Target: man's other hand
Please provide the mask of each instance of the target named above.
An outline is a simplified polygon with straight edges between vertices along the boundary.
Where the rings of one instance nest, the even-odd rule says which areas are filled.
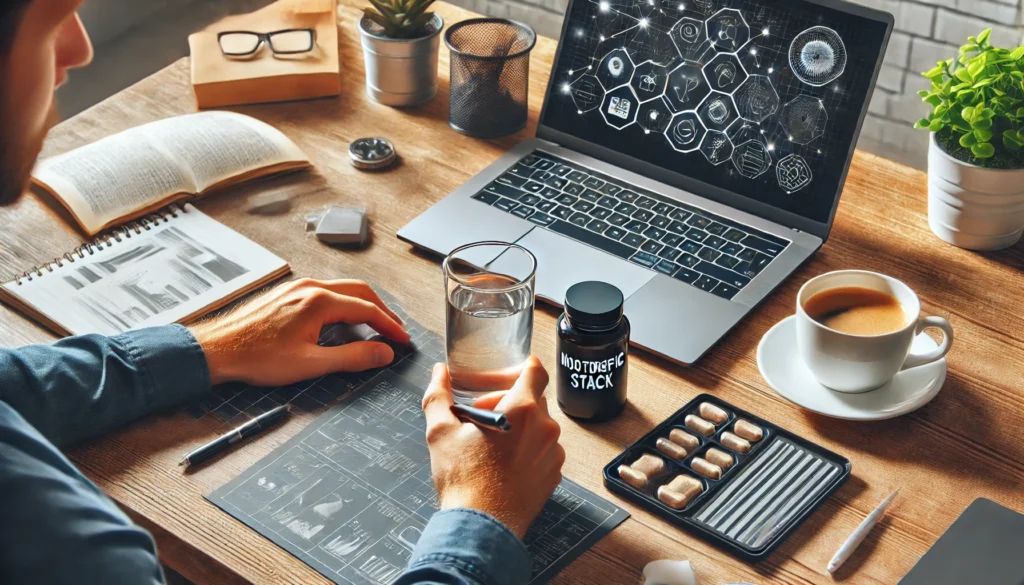
[[[206,354],[213,385],[234,380],[264,386],[284,385],[338,371],[359,371],[385,366],[394,360],[394,352],[386,343],[362,341],[335,347],[318,346],[321,327],[332,323],[366,324],[387,338],[403,343],[410,341],[402,326],[400,318],[384,304],[370,286],[363,282],[348,280],[322,281],[304,278],[281,285],[228,313],[197,323],[190,328]]]
[[[531,356],[511,390],[487,395],[475,404],[504,413],[513,428],[507,432],[484,430],[471,423],[462,423],[451,411],[453,400],[449,371],[443,363],[435,366],[432,380],[423,400],[433,478],[443,509],[462,507],[483,511],[500,521],[521,538],[561,480],[561,469],[566,454],[558,442],[560,427],[549,415],[543,393],[548,383],[548,375],[536,357]]]

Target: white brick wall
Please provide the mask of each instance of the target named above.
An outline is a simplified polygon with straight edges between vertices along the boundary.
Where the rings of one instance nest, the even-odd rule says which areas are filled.
[[[488,16],[512,19],[527,23],[540,35],[556,38],[560,35],[563,14],[568,0],[447,0],[454,4]]]
[[[906,69],[912,41],[912,37],[906,33],[895,31],[891,35],[884,61],[885,63]]]
[[[897,8],[894,13],[898,28],[916,36],[927,38],[933,36],[934,23],[936,16],[936,8],[929,5],[910,2],[899,2]]]
[[[909,71],[915,74],[929,70],[935,66],[938,61],[947,59],[957,54],[955,46],[923,38],[913,38],[911,42],[911,49],[909,57]],[[965,42],[967,37],[963,37]]]
[[[959,46],[965,43],[968,36],[975,35],[985,28],[992,28],[992,43],[1007,47],[1016,47],[1024,41],[1023,0],[853,0],[854,2],[892,13],[896,22],[862,132],[859,147],[923,169],[926,163],[927,137],[926,132],[912,129],[912,123],[928,111],[917,95],[917,91],[927,87],[927,81],[920,77],[920,72],[932,68],[937,61],[954,57]],[[556,37],[560,34],[562,18],[568,0],[448,0],[456,4],[487,15],[514,19],[529,23],[541,35]]]
[[[966,14],[949,10],[939,10],[936,17],[934,38],[943,42],[962,44],[967,37],[976,34],[985,28],[992,27],[991,42],[996,45],[1007,46],[1020,42],[1020,29],[1012,24],[1016,22],[1017,11],[1013,10],[1014,20],[993,21],[982,17],[982,12],[978,9],[982,4],[976,0],[972,0],[972,6],[971,12]],[[976,1],[979,6],[973,6]]]
[[[1022,14],[1024,0],[853,0],[859,3],[892,12],[896,22],[861,136],[860,147],[920,168],[926,168],[927,138],[926,132],[912,129],[913,123],[929,111],[917,95],[918,90],[928,88],[928,82],[920,76],[921,72],[932,68],[936,62],[956,56],[959,46],[965,43],[968,36],[976,35],[985,28],[992,28],[991,42],[1001,46],[1016,47],[1024,40]]]
[[[902,93],[906,74],[905,68],[893,65],[883,64],[876,84],[880,88],[893,93]]]

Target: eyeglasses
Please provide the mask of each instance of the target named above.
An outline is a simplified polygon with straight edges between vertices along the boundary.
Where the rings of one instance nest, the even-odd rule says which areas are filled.
[[[315,29],[286,29],[267,33],[260,33],[249,31],[226,31],[218,33],[217,40],[223,54],[229,57],[242,57],[256,54],[265,42],[274,55],[287,55],[311,52],[315,48],[316,38]]]

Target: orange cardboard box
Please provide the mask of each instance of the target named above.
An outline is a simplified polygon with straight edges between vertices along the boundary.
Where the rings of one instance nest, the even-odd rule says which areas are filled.
[[[341,85],[339,66],[336,0],[281,0],[250,14],[230,16],[189,37],[191,60],[191,77],[198,109],[231,105],[297,100],[339,95]],[[241,30],[266,33],[289,28],[313,28],[316,32],[316,46],[310,54],[276,57],[264,45],[254,57],[246,59],[234,59],[223,56],[217,41],[218,31]]]

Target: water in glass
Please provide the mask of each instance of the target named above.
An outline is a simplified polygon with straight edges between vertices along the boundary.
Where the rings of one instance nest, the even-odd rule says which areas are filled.
[[[514,287],[518,281],[506,275],[482,273],[466,278],[464,283],[454,284],[448,291],[447,314],[447,358],[455,399],[463,403],[471,403],[480,396],[491,391],[506,390],[512,386],[523,364],[530,354],[533,318],[533,291],[531,286]]]

